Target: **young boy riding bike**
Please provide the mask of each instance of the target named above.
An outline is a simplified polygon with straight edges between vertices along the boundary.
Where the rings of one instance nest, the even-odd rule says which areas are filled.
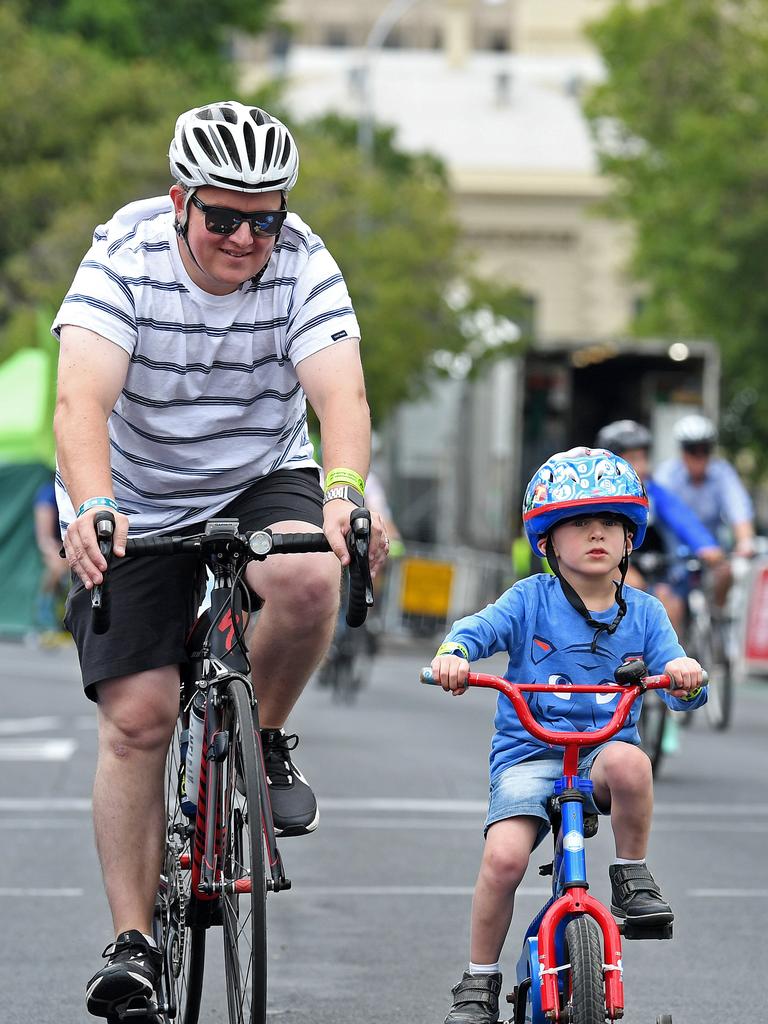
[[[523,525],[535,555],[545,555],[555,575],[538,574],[518,582],[492,605],[455,623],[431,664],[435,680],[456,696],[465,691],[470,662],[505,650],[510,655],[506,678],[521,683],[613,684],[615,670],[626,658],[642,658],[651,674],[668,673],[677,685],[675,691],[658,691],[674,710],[697,708],[707,700],[700,665],[684,653],[658,599],[624,585],[631,550],[642,543],[647,524],[648,504],[644,486],[629,463],[605,449],[576,448],[553,456],[541,466],[528,485],[523,506]],[[470,964],[453,991],[454,1002],[444,1024],[494,1024],[499,1018],[498,999],[501,988],[500,955],[511,921],[515,895],[533,851],[550,829],[546,805],[555,778],[561,775],[562,753],[533,738],[520,724],[506,696],[499,695],[490,758],[490,804],[485,826],[485,847],[472,905]],[[578,774],[593,781],[594,793],[585,805],[585,812],[610,814],[617,855],[609,870],[614,915],[638,923],[670,923],[674,916],[645,862],[653,805],[651,762],[638,745],[639,699],[615,740],[582,751]],[[534,717],[552,730],[597,730],[611,718],[617,695],[539,693],[529,696]]]

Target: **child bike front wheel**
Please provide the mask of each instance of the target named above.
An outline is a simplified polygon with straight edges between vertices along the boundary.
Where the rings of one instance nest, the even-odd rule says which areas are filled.
[[[606,1007],[601,934],[597,924],[589,917],[581,916],[570,920],[565,931],[566,955],[570,964],[570,989],[568,999],[570,1014],[568,1018],[571,1024],[606,1024]]]

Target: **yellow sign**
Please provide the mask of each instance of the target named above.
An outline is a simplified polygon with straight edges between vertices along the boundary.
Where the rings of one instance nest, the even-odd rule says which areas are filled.
[[[405,558],[402,570],[401,607],[403,612],[409,614],[434,616],[443,618],[447,616],[450,606],[451,591],[455,567],[450,563],[440,562],[417,558]]]

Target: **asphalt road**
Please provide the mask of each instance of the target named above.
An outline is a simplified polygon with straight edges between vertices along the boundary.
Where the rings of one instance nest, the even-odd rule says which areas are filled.
[[[371,683],[353,707],[333,705],[327,692],[310,685],[289,725],[302,736],[296,760],[320,796],[321,824],[314,836],[285,840],[281,849],[294,889],[270,898],[270,1012],[274,1024],[395,1024],[402,1021],[441,1024],[467,957],[470,898],[481,851],[493,694],[476,690],[457,700],[416,682],[419,665],[430,660],[431,644],[394,649],[377,660]],[[73,650],[36,651],[0,643],[0,832],[3,855],[0,861],[0,1022],[70,1024],[90,1019],[83,1009],[84,982],[99,966],[99,955],[112,936],[91,834],[89,797],[96,739],[92,706],[82,697]],[[768,883],[765,878],[768,802],[765,786],[768,682],[749,684],[739,689],[734,727],[723,735],[710,731],[703,720],[682,733],[681,751],[667,761],[656,789],[656,811],[649,861],[677,915],[672,942],[625,942],[626,1024],[653,1023],[660,1012],[672,1013],[675,1024],[721,1024],[725,1020],[766,1021],[765,960],[759,936],[768,913]],[[510,988],[522,931],[547,894],[535,867],[551,858],[548,843],[536,852],[523,886],[502,962]],[[606,820],[587,848],[592,893],[608,898],[607,868],[613,850]],[[205,1024],[225,1021],[220,965],[212,957],[206,979]]]

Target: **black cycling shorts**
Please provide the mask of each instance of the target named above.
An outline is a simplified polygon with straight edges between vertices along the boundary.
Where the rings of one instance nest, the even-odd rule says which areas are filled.
[[[185,640],[196,618],[205,585],[205,573],[197,557],[181,555],[114,559],[109,571],[110,628],[107,634],[97,635],[92,630],[90,594],[76,577],[68,596],[64,622],[76,642],[86,697],[97,701],[96,684],[104,680],[171,665],[186,663]],[[258,530],[282,521],[293,520],[322,527],[322,491],[317,470],[309,467],[291,470],[279,470],[257,482],[218,513],[215,518],[238,518],[242,530]],[[171,532],[192,535],[201,531],[202,522]]]

